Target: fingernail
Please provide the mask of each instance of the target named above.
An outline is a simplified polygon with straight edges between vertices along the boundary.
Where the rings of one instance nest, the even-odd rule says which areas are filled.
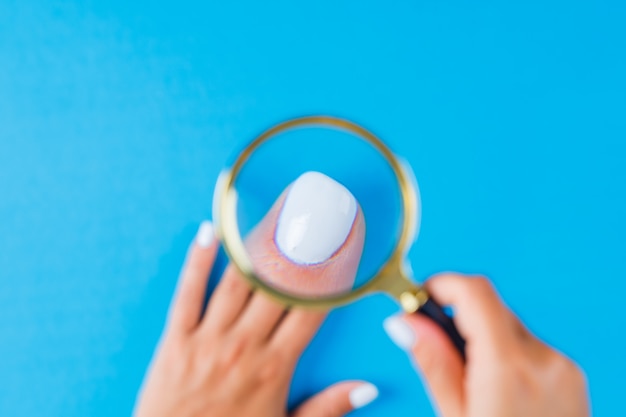
[[[407,350],[411,349],[416,344],[416,336],[412,328],[399,316],[391,316],[384,320],[383,327],[386,332],[392,341],[402,349]]]
[[[376,386],[370,383],[364,383],[350,391],[349,395],[349,399],[351,404],[354,409],[357,409],[365,406],[369,404],[377,398],[379,394],[379,392]]]
[[[199,227],[196,237],[196,241],[197,245],[203,248],[209,247],[212,243],[214,239],[214,229],[213,224],[209,221],[203,221]]]
[[[322,262],[330,258],[343,244],[350,233],[357,211],[356,200],[345,187],[329,177],[319,172],[307,172],[299,177],[292,185],[285,200],[277,225],[275,240],[280,251],[289,259],[300,264],[314,264]]]

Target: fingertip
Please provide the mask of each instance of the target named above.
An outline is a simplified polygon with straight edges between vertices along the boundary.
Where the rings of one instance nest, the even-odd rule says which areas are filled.
[[[289,189],[277,220],[275,239],[277,246],[284,256],[296,264],[310,265],[322,263],[329,259],[345,242],[352,229],[357,212],[357,201],[348,189],[338,182],[324,174],[311,171],[303,174],[294,181]]]
[[[411,324],[403,319],[401,315],[394,315],[387,318],[383,321],[383,327],[389,337],[397,346],[406,351],[410,350],[414,345],[416,341],[416,333]]]
[[[425,289],[440,301],[449,300],[444,303],[450,304],[478,294],[491,296],[497,298],[497,292],[490,279],[483,275],[475,274],[464,274],[453,272],[443,272],[434,275],[427,279],[424,284]]]
[[[183,274],[188,270],[192,269],[209,270],[211,269],[217,253],[218,247],[218,242],[215,235],[215,231],[213,223],[209,220],[204,220],[199,225],[195,236],[188,249],[183,270]]]
[[[365,242],[365,219],[361,208],[347,189],[327,176],[317,173],[307,173],[302,176],[283,192],[266,215],[246,238],[246,247],[258,275],[270,284],[280,290],[307,297],[333,295],[344,293],[353,287]],[[341,200],[345,200],[351,208],[347,214],[342,211]]]
[[[368,381],[344,381],[336,383],[310,398],[292,413],[292,417],[340,417],[345,415],[356,409],[362,408],[373,402],[379,395],[379,389],[374,385]]]
[[[446,271],[435,274],[431,276],[425,281],[424,286],[427,290],[433,294],[438,293],[446,293],[447,288],[458,283],[468,279],[469,276],[454,272]]]
[[[190,246],[183,266],[180,275],[176,293],[173,300],[170,312],[170,326],[174,328],[189,331],[195,329],[201,317],[208,280],[217,252],[217,244],[214,236],[213,225],[210,221],[203,221],[198,228],[194,241]]]
[[[196,244],[201,248],[205,249],[210,247],[215,240],[215,232],[213,222],[206,220],[200,223],[195,239]]]
[[[414,352],[420,343],[421,345],[428,344],[434,347],[435,351],[440,349],[449,350],[448,348],[452,348],[451,342],[445,332],[434,322],[430,319],[420,314],[406,314],[402,316],[402,320],[408,324],[416,336],[415,337],[415,342],[412,347]]]
[[[403,350],[407,352],[417,360],[419,366],[421,359],[426,357],[424,352],[428,353],[429,358],[431,352],[436,352],[437,355],[450,356],[458,356],[458,354],[445,332],[435,323],[430,319],[419,314],[403,314],[389,317],[384,321],[383,326],[385,330],[393,342]]]
[[[356,384],[350,391],[348,395],[350,403],[353,409],[358,409],[363,407],[371,403],[378,398],[379,394],[378,388],[373,383],[363,381]]]

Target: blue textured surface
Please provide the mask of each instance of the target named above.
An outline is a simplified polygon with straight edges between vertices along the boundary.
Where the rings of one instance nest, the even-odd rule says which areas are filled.
[[[260,130],[289,116],[321,112],[355,118],[383,136],[412,163],[423,194],[423,232],[410,255],[418,278],[446,268],[491,275],[509,303],[535,332],[579,361],[588,373],[596,415],[624,415],[623,400],[626,254],[626,8],[621,1],[427,2],[362,3],[315,2],[304,6],[262,2],[58,2],[2,0],[0,8],[0,416],[107,416],[128,414],[158,335],[186,247],[201,219],[210,216],[213,182],[230,152]],[[397,309],[389,299],[377,295],[334,313],[304,357],[294,381],[293,402],[341,378],[365,378],[381,386],[381,399],[354,415],[431,415],[430,404],[407,359],[383,334],[381,321]]]

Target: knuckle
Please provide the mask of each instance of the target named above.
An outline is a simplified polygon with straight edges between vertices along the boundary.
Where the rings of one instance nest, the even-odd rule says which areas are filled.
[[[429,376],[437,373],[441,368],[439,364],[440,355],[438,355],[430,349],[424,347],[419,345],[413,349],[419,366],[424,373]]]
[[[573,383],[577,386],[586,386],[587,382],[586,380],[586,376],[584,372],[576,363],[570,362],[567,373],[567,379]]]
[[[269,354],[277,358],[279,358],[285,367],[295,367],[300,357],[300,350],[292,346],[274,346],[269,348]]]
[[[506,375],[519,377],[528,374],[532,374],[533,363],[528,354],[522,349],[516,346],[512,346],[508,349],[499,350],[495,356],[494,361],[497,365],[497,369],[502,371]]]
[[[586,391],[588,383],[587,378],[585,373],[581,368],[576,365],[575,370],[572,375],[571,378],[576,386],[582,391]]]
[[[573,383],[577,385],[583,385],[586,383],[584,374],[577,364],[568,358],[562,355],[554,353],[556,357],[554,360],[553,368],[557,375],[557,377],[560,382],[564,382]]]
[[[340,405],[338,401],[329,401],[324,404],[324,405],[322,414],[319,415],[324,416],[334,416],[343,415],[345,412]]]
[[[246,338],[237,337],[230,341],[225,349],[222,349],[218,357],[217,362],[220,369],[225,370],[234,369],[239,362],[241,361],[244,354],[247,349],[249,344]]]
[[[570,360],[554,350],[548,347],[548,351],[547,355],[548,359],[548,369],[553,372],[559,375],[569,372],[569,368],[571,367],[571,362]]]
[[[176,362],[180,358],[184,358],[186,359],[190,357],[190,349],[189,345],[186,341],[176,338],[172,338],[164,342],[162,346],[163,352],[171,361]]]
[[[237,277],[232,276],[222,282],[221,285],[223,289],[226,294],[231,295],[239,293],[244,285],[242,281]]]
[[[193,356],[187,344],[177,340],[171,340],[164,343],[162,348],[163,357],[162,357],[166,372],[169,375],[175,380],[183,380],[189,376],[193,371]]]
[[[195,295],[194,289],[193,289],[188,286],[181,286],[181,288],[177,291],[179,291],[178,295],[179,305],[183,306],[183,307],[188,305],[193,299]]]
[[[234,338],[232,339],[223,341],[215,348],[207,347],[198,350],[193,366],[199,373],[198,377],[202,380],[205,385],[212,385],[236,381],[232,390],[232,395],[236,396],[239,391],[244,390],[248,385],[251,375],[248,359],[246,354],[248,346],[244,339]]]
[[[532,342],[533,338],[531,334],[519,318],[512,312],[508,311],[508,318],[510,323],[510,327],[514,336],[520,341],[525,342]]]
[[[258,371],[256,374],[257,378],[257,382],[261,384],[266,384],[281,380],[286,367],[282,360],[278,357],[267,357],[259,366]]]
[[[198,338],[195,349],[193,361],[193,366],[202,374],[204,379],[211,380],[215,378],[222,378],[234,372],[241,363],[248,345],[243,340],[238,338],[233,338],[221,340],[219,344],[209,342],[206,339]]]
[[[490,293],[494,291],[492,283],[487,277],[480,275],[475,276],[470,280],[468,280],[473,290],[477,292],[486,293]]]
[[[559,385],[583,388],[586,386],[586,377],[583,371],[576,363],[566,356],[559,352],[549,347],[544,347],[543,359],[538,363],[543,372],[540,373],[551,383]]]
[[[256,347],[261,344],[264,339],[263,329],[256,326],[256,323],[239,323],[237,327],[233,332],[238,344],[243,345],[243,348],[252,348]]]

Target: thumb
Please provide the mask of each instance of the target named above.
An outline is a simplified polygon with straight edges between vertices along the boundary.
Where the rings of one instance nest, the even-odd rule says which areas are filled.
[[[364,244],[365,234],[365,220],[360,206],[350,191],[337,181],[319,172],[306,172],[293,182],[276,201],[264,218],[246,238],[246,243],[252,263],[257,273],[265,282],[282,291],[309,298],[320,296],[332,296],[347,292],[353,288]]]
[[[462,415],[463,405],[463,384],[465,371],[462,359],[446,334],[431,320],[423,316],[414,314],[399,316],[392,316],[386,319],[383,325],[390,338],[400,347],[411,355],[422,374],[424,381],[437,408],[443,417],[458,417]]]
[[[291,417],[340,417],[345,415],[355,409],[360,408],[374,401],[378,396],[378,390],[376,386],[370,383],[359,381],[347,381],[335,384],[331,386],[309,399],[291,414]]]

